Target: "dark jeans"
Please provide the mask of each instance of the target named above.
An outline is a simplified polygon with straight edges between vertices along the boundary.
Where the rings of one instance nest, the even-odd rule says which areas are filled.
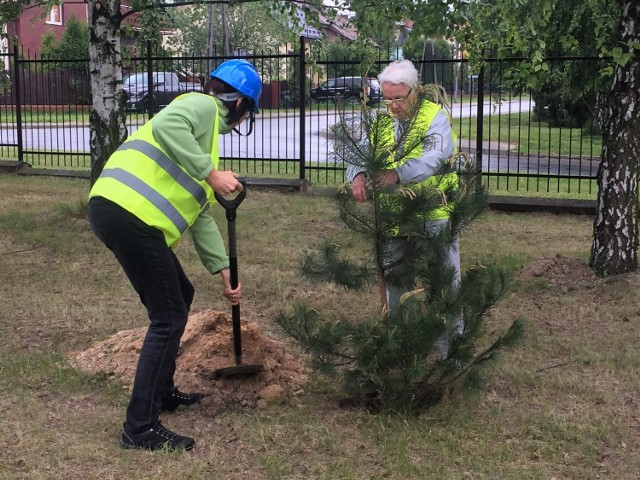
[[[116,204],[100,197],[93,197],[89,204],[89,215],[92,228],[97,236],[114,254],[147,310],[150,322],[140,353],[131,396],[126,415],[125,430],[130,433],[139,433],[157,421],[162,398],[173,392],[175,363],[181,337],[184,331],[194,294],[194,289],[173,251],[168,247],[161,231],[144,223],[136,217]]]

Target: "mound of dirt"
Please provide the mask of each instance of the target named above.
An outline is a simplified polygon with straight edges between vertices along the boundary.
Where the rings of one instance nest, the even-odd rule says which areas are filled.
[[[250,407],[262,407],[268,402],[285,402],[292,397],[303,393],[302,387],[308,378],[308,371],[303,360],[286,352],[284,347],[273,340],[262,335],[255,324],[243,322],[241,334],[242,342],[243,364],[263,364],[264,370],[256,375],[242,377],[213,379],[214,370],[234,366],[232,324],[228,314],[207,310],[190,316],[182,339],[177,361],[175,383],[182,391],[200,391],[207,394],[202,403],[202,408],[213,414],[223,409],[235,406]],[[71,360],[80,369],[94,373],[102,373],[116,377],[130,387],[134,377],[137,361],[146,329],[140,328],[119,332],[107,339],[74,356]]]
[[[526,281],[542,277],[548,280],[550,284],[558,288],[562,291],[570,291],[579,288],[590,288],[599,279],[594,273],[582,260],[561,255],[557,255],[552,258],[541,258],[522,268],[518,275],[519,279]]]

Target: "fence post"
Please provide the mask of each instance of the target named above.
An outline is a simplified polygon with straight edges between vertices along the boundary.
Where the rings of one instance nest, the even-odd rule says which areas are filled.
[[[477,130],[476,134],[477,138],[476,143],[476,168],[478,173],[482,173],[483,147],[483,117],[484,89],[484,66],[482,66],[479,73],[477,81],[477,115],[476,126]],[[477,182],[481,183],[481,178],[479,177]],[[478,185],[479,188],[482,185]]]
[[[20,64],[19,66],[20,59],[18,53],[18,45],[17,38],[14,37],[13,53],[14,75],[14,82],[15,106],[17,143],[18,161],[20,167],[24,163],[23,152],[22,120],[21,103],[22,99],[21,97]]]
[[[300,144],[299,148],[300,156],[300,172],[299,176],[301,180],[305,180],[306,176],[306,149],[305,145],[306,127],[306,91],[306,74],[305,51],[305,37],[301,35],[299,38],[300,41],[299,46],[300,51],[299,54],[299,96],[299,116]]]
[[[146,45],[146,59],[148,89],[147,112],[149,119],[153,119],[155,107],[154,90],[154,77],[153,73],[152,48],[152,44],[151,40],[147,40]]]

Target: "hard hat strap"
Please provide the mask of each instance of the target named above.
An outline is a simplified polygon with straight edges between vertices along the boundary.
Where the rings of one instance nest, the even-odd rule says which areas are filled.
[[[248,132],[246,134],[242,134],[238,128],[239,127],[234,127],[233,130],[234,131],[238,134],[242,136],[248,136],[252,133],[255,121],[255,116],[253,111],[252,111],[248,113],[250,114],[249,120],[250,124]]]

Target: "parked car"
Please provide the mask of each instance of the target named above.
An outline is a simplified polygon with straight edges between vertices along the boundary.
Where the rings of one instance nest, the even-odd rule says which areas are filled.
[[[125,77],[122,84],[126,94],[126,106],[127,110],[142,112],[148,111],[150,101],[155,112],[168,105],[174,99],[181,94],[194,91],[200,92],[204,91],[200,82],[188,81],[186,77],[180,75],[174,72],[153,72],[153,93],[152,97],[149,93],[148,72],[139,72]]]
[[[311,89],[311,98],[321,101],[324,100],[335,100],[339,98],[343,101],[361,101],[364,92],[368,95],[368,103],[372,104],[379,103],[382,97],[380,85],[376,78],[370,77],[349,76],[343,77],[330,78],[325,82],[316,87]]]

